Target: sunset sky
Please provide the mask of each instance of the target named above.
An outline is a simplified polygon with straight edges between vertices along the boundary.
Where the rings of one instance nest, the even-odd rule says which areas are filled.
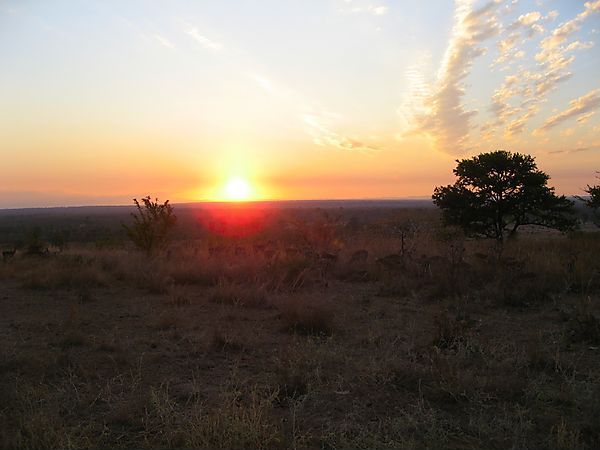
[[[533,154],[560,194],[580,194],[600,166],[600,0],[427,1],[381,0],[64,1],[0,0],[0,207],[109,204],[130,204],[132,198],[149,194],[175,202],[225,199],[233,183],[248,191],[249,199],[377,198],[430,196],[434,186],[451,182],[454,159],[500,148]]]

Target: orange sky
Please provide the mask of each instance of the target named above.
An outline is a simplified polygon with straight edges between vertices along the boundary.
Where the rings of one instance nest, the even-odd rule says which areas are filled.
[[[0,2],[0,161],[0,207],[11,207],[131,203],[131,198],[151,195],[177,202],[227,199],[228,180],[241,178],[250,185],[250,199],[295,199],[428,197],[435,186],[452,182],[455,159],[498,148],[533,154],[560,194],[578,194],[600,168],[600,99],[598,42],[600,2],[565,2],[460,0],[436,3],[347,0],[308,1],[297,4],[267,0],[259,5],[238,1],[236,9],[217,2],[200,3],[179,0],[165,4],[122,2]]]

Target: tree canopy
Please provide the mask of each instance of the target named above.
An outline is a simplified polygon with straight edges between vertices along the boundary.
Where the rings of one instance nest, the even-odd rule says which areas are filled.
[[[459,179],[452,185],[436,187],[432,196],[434,203],[441,208],[444,222],[449,225],[455,225],[461,227],[467,235],[493,238],[501,240],[508,234],[513,236],[521,225],[536,225],[564,231],[572,229],[577,223],[573,211],[573,202],[562,196],[556,196],[554,188],[547,185],[550,176],[538,169],[532,156],[500,150],[479,155],[469,159],[457,160],[457,167],[452,171]]]

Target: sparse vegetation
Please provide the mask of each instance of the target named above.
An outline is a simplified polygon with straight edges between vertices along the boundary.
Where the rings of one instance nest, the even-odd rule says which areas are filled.
[[[134,203],[137,209],[137,213],[132,213],[133,220],[133,224],[124,226],[128,236],[138,249],[150,254],[165,248],[170,237],[170,234],[177,221],[172,205],[170,205],[168,200],[161,204],[158,200],[152,201],[150,196],[142,198],[142,204],[135,198]]]
[[[151,258],[122,246],[98,248],[94,241],[71,241],[65,249],[35,258],[21,251],[0,265],[0,327],[4,335],[0,349],[0,448],[507,448],[597,448],[600,444],[600,360],[597,353],[600,340],[600,241],[596,232],[582,231],[568,235],[527,229],[504,243],[500,252],[494,242],[466,238],[461,230],[439,226],[439,214],[434,209],[343,211],[323,221],[321,211],[286,211],[255,235],[177,235]],[[303,220],[286,221],[296,213]],[[303,225],[313,231],[298,234]]]

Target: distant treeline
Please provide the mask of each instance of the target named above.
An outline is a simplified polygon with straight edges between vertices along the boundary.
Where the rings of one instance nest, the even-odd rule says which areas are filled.
[[[370,202],[360,201],[349,201],[346,207],[333,205],[343,205],[343,202],[323,202],[324,207],[316,206],[320,202],[283,202],[279,204],[243,204],[231,205],[221,204],[194,206],[190,205],[175,205],[175,213],[177,217],[177,226],[173,234],[173,239],[200,239],[232,229],[237,223],[238,227],[265,233],[284,228],[291,223],[328,219],[351,226],[358,227],[386,219],[416,208],[398,207],[398,203],[381,201]],[[81,208],[44,208],[0,211],[0,244],[20,247],[31,239],[32,235],[52,245],[60,246],[66,242],[75,243],[95,243],[108,246],[120,244],[128,240],[123,225],[131,222],[133,207],[83,207]],[[429,202],[420,202],[424,207],[433,211]]]
[[[374,201],[353,200],[349,201],[308,201],[234,204],[191,204],[175,205],[177,225],[173,235],[173,239],[205,239],[233,232],[238,238],[236,227],[248,231],[255,237],[264,234],[283,233],[292,226],[322,220],[334,221],[341,228],[352,228],[354,232],[361,227],[375,232],[381,222],[409,220],[416,209],[437,221],[438,213],[429,200],[378,200]],[[134,207],[43,208],[14,210],[0,210],[0,245],[17,247],[25,245],[33,236],[51,245],[61,246],[67,243],[94,243],[100,246],[118,246],[128,241],[127,235],[122,225],[131,223]],[[575,207],[582,220],[587,220],[588,212],[578,200]]]

